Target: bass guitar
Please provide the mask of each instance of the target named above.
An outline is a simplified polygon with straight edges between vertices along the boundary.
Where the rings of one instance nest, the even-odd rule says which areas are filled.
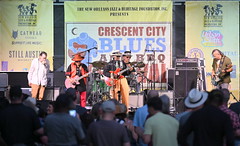
[[[93,72],[89,72],[85,74],[79,77],[80,76],[76,76],[73,78],[66,78],[65,82],[65,86],[67,89],[70,88],[75,88],[77,84],[78,85],[81,83],[78,81],[86,77]],[[72,84],[71,80],[75,80],[74,81]]]
[[[212,85],[217,86],[220,81],[221,81],[223,80],[219,77],[220,73],[219,71],[215,73],[214,77],[211,78],[211,81]]]
[[[211,81],[212,85],[216,86],[220,83],[219,82],[223,81],[223,78],[226,73],[221,71],[222,70],[218,70],[215,74],[214,77],[211,78]],[[227,66],[225,70],[227,70],[232,67],[232,64],[231,64]]]

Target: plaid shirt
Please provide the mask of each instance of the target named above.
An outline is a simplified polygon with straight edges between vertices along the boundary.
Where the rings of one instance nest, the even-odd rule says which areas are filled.
[[[221,111],[222,110],[224,113],[228,114],[232,122],[232,125],[234,129],[235,130],[240,128],[240,123],[238,115],[230,109],[225,105],[222,105],[219,107]]]

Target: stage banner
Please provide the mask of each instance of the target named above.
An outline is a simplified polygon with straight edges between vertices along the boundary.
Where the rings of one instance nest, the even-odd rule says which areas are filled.
[[[145,70],[145,74],[150,80],[154,80],[159,83],[166,82],[165,74],[166,68],[170,67],[172,58],[171,53],[172,25],[172,1],[100,1],[86,1],[70,2],[68,1],[64,3],[65,13],[65,36],[66,52],[65,69],[72,61],[72,55],[81,52],[85,52],[85,58],[82,62],[90,66],[88,63],[92,63],[96,61],[100,61],[109,62],[111,58],[111,53],[115,51],[119,51],[122,53],[125,51],[131,51],[133,55],[130,62],[141,62],[145,64],[145,67],[140,69]],[[152,69],[156,69],[156,73],[152,71]],[[155,59],[155,66],[153,65]]]
[[[205,63],[207,79],[207,90],[209,91],[215,87],[211,85],[211,81],[212,61],[213,59],[212,54],[212,50],[217,49],[221,50],[224,54],[230,58],[233,64],[233,72],[231,72],[231,80],[232,80],[230,89],[238,99],[239,95],[239,2],[231,2],[213,1],[215,2],[207,1],[193,1],[195,2],[187,1],[186,4],[186,56],[190,57],[205,58]]]
[[[0,31],[0,63],[0,71],[24,72],[29,70],[31,63],[33,59],[38,57],[40,52],[43,51],[47,52],[50,63],[50,68],[52,71],[53,65],[53,3],[51,0],[21,1],[9,1],[0,1],[0,16],[1,20]]]

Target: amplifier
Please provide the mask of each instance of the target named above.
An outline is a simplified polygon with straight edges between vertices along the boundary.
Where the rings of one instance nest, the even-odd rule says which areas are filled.
[[[129,97],[129,107],[136,108],[142,107],[144,104],[144,97],[143,96],[145,95],[138,93],[140,94],[130,94]]]
[[[175,67],[178,68],[198,68],[200,66],[200,62],[198,58],[177,58],[175,61]]]
[[[5,87],[3,88],[8,87],[8,74],[6,73],[0,73],[0,87]]]

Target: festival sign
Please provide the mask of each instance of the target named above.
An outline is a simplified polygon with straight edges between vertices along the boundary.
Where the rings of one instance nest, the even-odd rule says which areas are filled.
[[[85,52],[85,58],[82,62],[86,64],[96,61],[102,61],[109,62],[111,59],[111,53],[115,51],[119,51],[122,53],[125,51],[131,51],[132,55],[131,62],[142,62],[146,64],[144,70],[147,77],[152,80],[154,75],[156,83],[166,83],[165,73],[167,68],[171,67],[172,53],[171,49],[172,29],[172,1],[154,1],[150,2],[144,1],[120,1],[116,2],[110,1],[106,2],[92,1],[83,2],[77,1],[79,2],[65,2],[65,30],[66,36],[65,41],[66,45],[65,68],[72,62],[71,59],[73,55],[79,52]],[[155,68],[155,72],[153,74],[153,68]]]

